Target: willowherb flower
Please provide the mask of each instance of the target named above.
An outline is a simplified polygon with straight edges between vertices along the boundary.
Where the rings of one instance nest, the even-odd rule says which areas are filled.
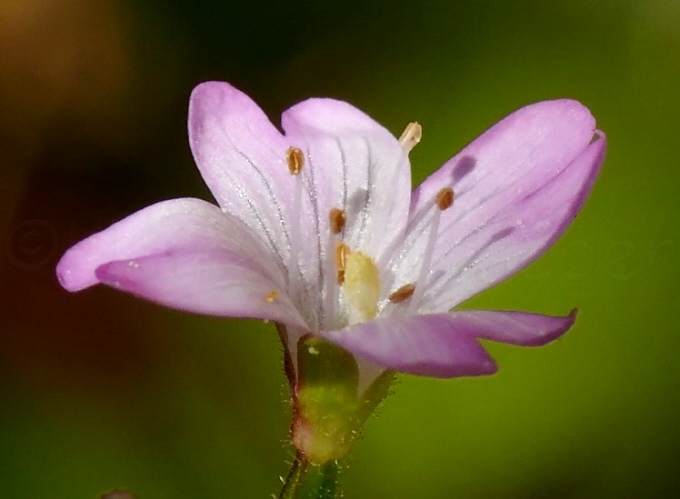
[[[606,142],[589,111],[574,100],[544,101],[522,108],[490,128],[411,192],[409,153],[421,137],[420,125],[412,122],[398,139],[362,112],[344,102],[328,99],[311,99],[295,105],[282,115],[282,134],[251,99],[227,83],[211,82],[199,85],[191,95],[188,126],[191,149],[203,177],[219,206],[196,199],[175,199],[151,205],[70,248],[56,267],[61,285],[73,292],[100,282],[173,308],[209,315],[266,319],[277,323],[287,346],[288,373],[293,387],[297,384],[300,338],[322,338],[355,355],[363,367],[361,387],[383,369],[437,377],[491,374],[497,366],[477,340],[482,339],[526,346],[544,345],[570,329],[576,313],[558,317],[511,311],[450,311],[463,301],[505,279],[536,259],[564,232],[587,198],[603,159]]]

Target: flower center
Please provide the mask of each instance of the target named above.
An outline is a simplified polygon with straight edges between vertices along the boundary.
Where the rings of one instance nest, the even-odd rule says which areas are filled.
[[[379,271],[374,261],[367,255],[358,251],[345,254],[344,280],[342,286],[343,293],[347,309],[348,319],[350,325],[374,319],[378,311],[378,302],[380,298],[381,288]]]
[[[381,289],[380,273],[374,260],[366,254],[360,251],[353,252],[348,245],[343,242],[341,238],[345,225],[345,211],[334,207],[329,213],[329,232],[326,295],[326,309],[330,322],[326,327],[343,327],[335,321],[344,322],[341,318],[335,316],[338,304],[347,324],[351,325],[373,319],[377,315]],[[341,288],[342,294],[337,293]]]
[[[347,214],[343,208],[333,207],[328,211],[328,229],[325,260],[323,264],[325,277],[322,294],[322,315],[319,319],[321,329],[334,329],[372,320],[377,316],[381,299],[382,285],[378,265],[372,257],[365,253],[353,250],[344,241]],[[387,298],[392,304],[401,306],[406,314],[415,313],[422,300],[430,270],[435,243],[438,234],[441,213],[453,205],[454,193],[451,187],[444,187],[436,195],[432,202],[434,208],[426,234],[427,239],[415,280],[402,285],[390,292]],[[305,167],[305,157],[301,149],[291,145],[286,152],[286,161],[290,175],[294,178],[292,193],[292,221],[289,234],[290,246],[288,272],[288,286],[294,294],[300,287],[302,276],[299,262],[301,221],[299,215],[302,208],[302,195],[304,188],[302,174]],[[422,128],[417,122],[409,123],[398,140],[407,155],[422,138]],[[277,296],[271,294],[264,298],[268,302],[273,302]],[[388,262],[381,262],[381,267]]]

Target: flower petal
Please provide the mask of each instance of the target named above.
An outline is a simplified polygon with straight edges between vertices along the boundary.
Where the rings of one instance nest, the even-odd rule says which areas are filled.
[[[425,298],[426,307],[435,310],[447,309],[507,278],[532,262],[548,249],[567,229],[586,200],[599,171],[607,142],[602,138],[590,146],[566,169],[558,176],[534,192],[527,192],[524,197],[513,199],[505,209],[498,212],[466,240],[460,242],[448,252],[442,253],[437,267],[441,272],[431,280]]]
[[[455,311],[450,314],[456,325],[456,329],[479,338],[515,345],[531,347],[544,345],[556,339],[568,331],[576,320],[577,311],[573,310],[568,316],[553,316],[513,311],[496,311],[475,310],[471,311]]]
[[[506,118],[486,132],[429,178],[414,194],[411,223],[404,250],[394,272],[407,283],[413,267],[417,267],[429,224],[427,212],[432,204],[429,200],[441,186],[451,185],[455,193],[454,205],[443,213],[422,308],[429,311],[447,310],[468,298],[512,275],[542,254],[566,229],[582,206],[599,171],[606,147],[604,135],[594,130],[594,120],[587,109],[575,101],[561,100],[543,102],[525,107]],[[594,133],[598,134],[600,139],[591,143]]]
[[[192,91],[189,107],[188,129],[190,145],[196,162],[206,183],[220,206],[244,222],[262,237],[272,251],[283,263],[287,263],[291,219],[300,215],[291,213],[287,205],[294,187],[294,176],[289,173],[285,152],[292,146],[274,126],[260,108],[249,97],[227,83],[217,82],[207,82],[199,85]]]
[[[174,308],[216,315],[267,318],[300,326],[304,324],[298,313],[288,301],[280,268],[262,242],[239,220],[222,212],[218,207],[197,199],[175,199],[155,204],[137,212],[82,241],[67,251],[57,265],[57,275],[63,287],[70,291],[76,291],[103,282]]]
[[[497,369],[495,362],[472,335],[456,330],[449,314],[433,314],[396,317],[375,320],[359,324],[340,330],[325,332],[323,336],[359,356],[391,369],[405,373],[444,378],[493,374]]]
[[[57,265],[57,274],[63,287],[70,291],[77,291],[99,283],[94,271],[100,266],[111,261],[128,260],[152,255],[167,254],[175,252],[224,250],[230,253],[242,266],[250,268],[273,281],[281,280],[281,273],[264,247],[240,221],[223,213],[216,206],[201,200],[189,198],[181,198],[161,202],[145,208],[78,243],[67,251]]]
[[[323,336],[357,355],[389,368],[402,372],[443,378],[492,374],[497,370],[495,362],[476,340],[486,339],[524,346],[537,346],[551,341],[567,331],[574,321],[575,312],[566,317],[554,317],[518,312],[492,311],[464,311],[449,313],[394,317],[367,322],[341,330],[326,332]]]
[[[172,308],[203,314],[219,316],[256,318],[275,321],[304,328],[304,322],[291,303],[284,288],[251,268],[225,250],[198,251],[181,251],[107,263],[97,268],[96,274],[100,281],[115,288]]]
[[[410,167],[407,154],[392,134],[368,116],[347,103],[330,99],[309,99],[292,107],[283,114],[282,123],[286,136],[303,147],[307,154],[308,167],[306,180],[308,193],[319,223],[313,230],[320,234],[326,234],[328,230],[328,211],[332,208],[345,209],[346,223],[343,235],[344,241],[354,250],[360,250],[378,259],[389,243],[391,239],[403,229],[407,220],[410,195]]]

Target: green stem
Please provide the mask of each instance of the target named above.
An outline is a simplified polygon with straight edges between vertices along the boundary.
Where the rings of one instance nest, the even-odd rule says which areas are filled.
[[[310,463],[298,453],[279,495],[279,499],[336,499],[338,490],[338,470],[337,461],[330,461],[321,466]]]

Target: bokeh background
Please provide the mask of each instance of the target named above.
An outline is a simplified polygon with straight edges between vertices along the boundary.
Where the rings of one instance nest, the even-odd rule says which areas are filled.
[[[567,235],[536,264],[500,286],[472,300],[468,306],[566,313],[576,305],[581,311],[577,325],[561,342],[536,350],[490,345],[502,369],[494,377],[443,381],[404,376],[355,449],[343,478],[347,498],[532,498],[663,497],[680,486],[677,470],[680,441],[678,287],[680,144],[680,3],[676,0],[542,0],[397,2],[385,0],[304,1],[158,0],[3,0],[0,4],[0,271],[0,496],[14,499],[93,498],[114,487],[126,488],[143,498],[269,498],[293,453],[286,441],[289,416],[280,347],[272,326],[254,322],[196,317],[164,309],[102,287],[73,295],[58,288],[53,267],[68,245],[144,206],[163,199],[189,195],[211,199],[190,157],[185,130],[188,95],[195,84],[208,79],[228,80],[252,96],[275,121],[284,108],[309,96],[331,96],[353,102],[397,134],[414,119],[424,126],[424,139],[412,154],[416,183],[491,124],[521,105],[547,98],[573,97],[590,107],[611,141],[607,162],[591,199]]]

